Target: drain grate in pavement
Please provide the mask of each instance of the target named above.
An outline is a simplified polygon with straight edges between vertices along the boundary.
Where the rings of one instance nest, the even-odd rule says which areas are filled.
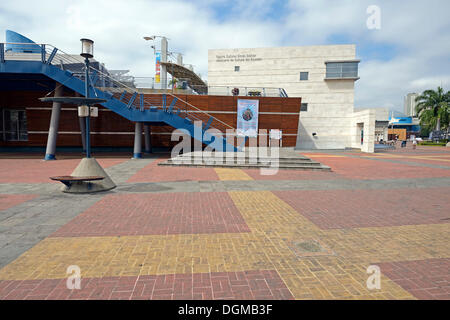
[[[292,240],[288,242],[289,248],[299,257],[321,256],[330,255],[336,255],[331,249],[327,248],[324,244],[319,241],[315,239],[305,239],[303,240]]]

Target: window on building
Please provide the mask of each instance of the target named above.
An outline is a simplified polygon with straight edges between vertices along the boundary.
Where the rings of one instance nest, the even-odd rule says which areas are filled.
[[[309,72],[300,72],[300,79],[301,81],[308,80],[309,74]]]
[[[358,76],[358,62],[328,62],[330,63],[326,63],[326,78],[357,78]]]
[[[25,110],[15,110],[3,109],[2,115],[2,119],[3,139],[6,141],[27,141],[28,139],[27,125],[26,114]]]
[[[234,69],[235,67],[234,71],[236,72],[240,71],[240,66],[235,66]]]
[[[306,103],[301,103],[301,106],[300,111],[307,111],[308,107],[308,104]]]

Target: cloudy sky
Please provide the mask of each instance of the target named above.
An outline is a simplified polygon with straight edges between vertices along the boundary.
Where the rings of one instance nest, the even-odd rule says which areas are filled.
[[[357,44],[357,55],[360,60],[360,80],[356,81],[355,98],[355,107],[388,107],[403,111],[403,97],[409,92],[418,92],[441,85],[448,91],[450,82],[450,0],[297,0],[287,1],[257,0],[199,0],[189,1],[167,0],[53,0],[1,0],[0,5],[0,42],[5,40],[4,30],[9,29],[21,33],[39,43],[49,43],[69,53],[78,53],[80,49],[79,39],[83,37],[95,40],[95,56],[110,69],[130,69],[134,76],[154,76],[154,56],[149,42],[143,41],[143,36],[164,35],[169,38],[169,51],[184,53],[184,63],[191,63],[203,78],[207,79],[207,49],[246,47],[260,47],[341,44]],[[369,17],[367,10],[372,4],[380,8],[380,29],[369,29],[366,24]]]

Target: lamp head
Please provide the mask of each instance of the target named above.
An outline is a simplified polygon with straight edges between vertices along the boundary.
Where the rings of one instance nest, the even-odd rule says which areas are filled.
[[[81,56],[87,58],[93,58],[93,54],[94,46],[93,48],[94,41],[91,41],[93,40],[82,38],[84,39],[80,39],[80,40],[82,44]]]

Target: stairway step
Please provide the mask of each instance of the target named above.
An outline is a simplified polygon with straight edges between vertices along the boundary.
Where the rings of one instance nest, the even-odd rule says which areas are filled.
[[[270,165],[246,164],[225,164],[227,163],[219,164],[215,164],[211,163],[211,164],[206,163],[196,164],[192,163],[178,164],[167,162],[162,162],[157,165],[164,166],[175,166],[198,167],[217,167],[242,169],[265,168],[271,168]],[[331,171],[330,167],[322,165],[296,165],[290,164],[292,165],[279,165],[277,169],[288,169],[309,170],[314,170]]]
[[[267,163],[271,163],[274,162],[270,160],[264,161],[259,159],[255,162],[251,162],[247,159],[245,159],[245,161],[238,163],[240,162],[234,161],[228,161],[224,160],[220,162],[213,158],[206,158],[201,159],[201,163],[207,162],[214,163],[218,162],[219,164],[221,163],[238,164],[243,163],[241,164],[261,164],[263,165]],[[320,165],[320,163],[315,161],[300,160],[298,161],[279,161],[280,166],[281,165],[310,165],[308,166],[315,165]],[[168,159],[167,162],[172,163],[180,162],[187,163],[194,163],[195,159],[190,159],[176,158],[174,159]]]
[[[313,161],[309,158],[305,157],[289,157],[281,156],[277,158],[281,160],[306,160]],[[190,155],[177,155],[176,158],[191,159],[196,158],[195,156],[188,154]],[[247,156],[243,157],[234,155],[235,156],[229,158],[234,158],[234,159],[238,158],[241,159],[243,158],[248,159],[249,157]],[[222,158],[220,156],[218,157],[211,156],[207,156],[208,160],[210,158],[214,159],[218,158]],[[271,157],[256,157],[259,159],[271,159]],[[229,157],[222,157],[224,159],[226,159]],[[205,157],[203,156],[202,156],[203,158]]]

